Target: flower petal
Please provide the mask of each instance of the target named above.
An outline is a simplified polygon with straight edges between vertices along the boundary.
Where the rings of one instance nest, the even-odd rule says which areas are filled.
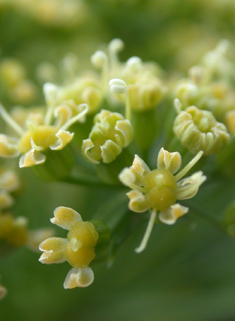
[[[54,112],[54,115],[56,119],[55,127],[60,128],[68,121],[71,119],[72,115],[72,111],[70,107],[64,104],[57,107]]]
[[[135,175],[131,170],[130,168],[124,168],[120,173],[118,177],[119,177],[119,179],[124,185],[129,187],[133,184],[134,184],[136,179]]]
[[[188,199],[189,199],[195,196],[197,193],[200,186],[200,185],[204,183],[206,179],[206,176],[204,176],[202,171],[198,171],[189,177],[186,178],[181,180],[182,181],[177,182],[177,199],[181,200]]]
[[[166,224],[171,225],[175,223],[177,219],[187,213],[189,209],[188,208],[183,206],[179,204],[175,204],[171,206],[167,210],[159,213],[159,217],[160,221],[161,221]]]
[[[122,152],[122,148],[119,147],[118,144],[117,144],[111,140],[106,140],[106,141],[101,147],[100,145],[101,152],[101,156],[103,160],[104,163],[110,163]]]
[[[52,218],[50,219],[51,223],[55,224],[61,227],[61,228],[69,230],[76,222],[81,221],[82,221],[81,215],[74,210],[70,208],[61,206],[62,207],[57,207],[54,211],[54,218]]]
[[[72,139],[74,135],[74,133],[70,133],[69,131],[66,131],[62,129],[60,129],[55,135],[58,139],[56,141],[53,145],[50,145],[50,149],[53,150],[60,150],[64,148]]]
[[[90,162],[94,164],[99,164],[99,161],[97,161],[89,155],[92,148],[93,150],[94,146],[94,145],[91,139],[87,139],[83,140],[83,143],[81,149],[82,154],[86,160],[87,159]]]
[[[70,270],[65,280],[63,285],[65,289],[71,289],[77,287],[86,287],[90,285],[94,280],[94,274],[91,268],[89,267],[85,267],[87,268],[80,268],[76,269],[74,268]]]
[[[145,195],[140,192],[135,190],[132,190],[126,194],[130,200],[129,205],[129,209],[135,212],[140,213],[147,211],[149,208],[145,199]]]
[[[68,242],[68,240],[63,238],[56,237],[52,237],[45,240],[41,243],[40,242],[39,249],[41,251],[43,251],[43,253],[39,259],[40,262],[44,264],[62,263],[66,260],[64,254],[65,247]]]
[[[34,150],[35,149],[30,149],[26,154],[22,155],[19,161],[19,167],[21,168],[28,167],[41,164],[45,162],[46,160],[46,156],[43,154],[39,152]]]
[[[165,148],[161,148],[158,155],[157,166],[160,169],[165,169],[170,170],[173,174],[177,172],[179,169],[181,165],[181,157],[180,153],[176,152],[174,152],[172,153],[165,150],[163,149]]]

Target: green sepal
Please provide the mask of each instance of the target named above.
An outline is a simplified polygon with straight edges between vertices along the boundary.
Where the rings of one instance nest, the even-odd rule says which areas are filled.
[[[95,247],[95,252],[96,256],[94,260],[94,264],[96,262],[102,261],[108,257],[109,257],[110,253],[109,249],[110,245],[110,240],[111,230],[102,220],[96,219],[90,221],[94,226],[99,235],[99,237],[97,243]]]

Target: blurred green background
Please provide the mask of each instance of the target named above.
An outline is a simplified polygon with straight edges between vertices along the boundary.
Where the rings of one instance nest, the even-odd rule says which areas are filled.
[[[18,250],[1,260],[0,269],[2,283],[8,288],[8,294],[0,303],[0,321],[25,320],[23,321],[77,320],[81,321],[94,320],[177,321],[235,321],[235,242],[212,225],[193,214],[192,207],[188,219],[171,226],[156,226],[149,242],[148,249],[138,256],[133,249],[139,244],[145,225],[136,231],[128,241],[120,250],[112,267],[107,269],[105,264],[94,266],[95,282],[89,287],[84,289],[64,290],[62,285],[69,268],[68,263],[46,266],[38,262],[39,255],[24,249]],[[36,67],[42,62],[49,62],[56,66],[67,53],[74,53],[78,56],[81,69],[90,68],[90,55],[104,44],[117,37],[125,41],[125,51],[120,55],[123,60],[131,56],[139,56],[144,60],[155,60],[169,74],[177,72],[185,75],[188,68],[199,60],[204,52],[215,47],[219,40],[225,38],[230,40],[233,53],[235,24],[235,2],[231,0],[156,0],[134,1],[109,0],[67,1],[73,10],[63,9],[64,1],[60,0],[40,1],[26,0],[10,1],[0,1],[0,39],[1,59],[12,57],[19,59],[27,69],[27,77],[38,87],[39,94],[31,104],[43,103],[40,84],[35,75]],[[113,191],[80,188],[60,183],[41,183],[29,170],[21,170],[21,175],[23,186],[13,211],[14,215],[25,215],[30,219],[30,228],[51,227],[49,220],[57,206],[68,206],[75,209],[88,219],[94,214],[94,210],[103,204],[109,193],[111,198]],[[209,182],[202,186],[198,195],[193,201],[196,207],[220,217],[228,202],[234,198],[235,183],[221,178],[216,185]],[[2,99],[8,107],[13,106],[15,102],[2,91]],[[62,232],[58,227],[58,236]]]

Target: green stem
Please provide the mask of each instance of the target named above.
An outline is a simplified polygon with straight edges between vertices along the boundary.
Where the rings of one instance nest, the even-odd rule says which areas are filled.
[[[84,186],[97,188],[98,187],[102,188],[122,189],[124,188],[124,186],[120,184],[118,185],[111,185],[104,182],[97,178],[90,175],[79,174],[69,173],[71,174],[67,177],[62,179],[60,179],[60,182],[68,183],[71,184]]]

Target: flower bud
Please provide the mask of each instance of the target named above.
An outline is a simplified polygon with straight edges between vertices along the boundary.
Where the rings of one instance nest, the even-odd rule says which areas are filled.
[[[222,148],[228,143],[230,137],[224,124],[217,122],[212,113],[204,110],[200,110],[194,106],[190,106],[184,111],[180,111],[174,122],[173,130],[175,134],[180,140],[183,145],[188,148],[191,152],[195,154],[202,150],[206,155],[215,154],[219,153]]]

